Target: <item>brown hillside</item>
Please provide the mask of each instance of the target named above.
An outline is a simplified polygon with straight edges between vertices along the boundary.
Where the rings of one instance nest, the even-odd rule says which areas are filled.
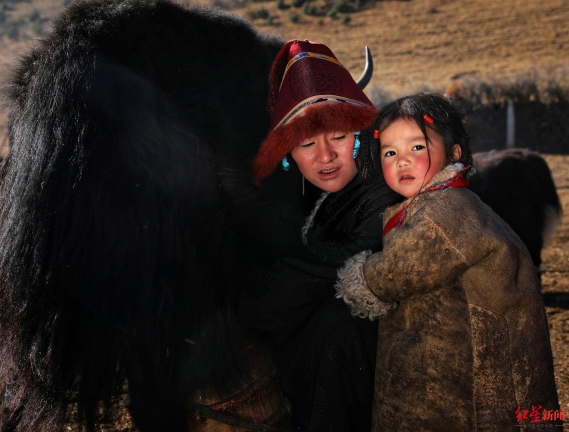
[[[271,14],[272,26],[263,19],[255,20],[254,24],[258,29],[288,38],[304,38],[320,41],[329,45],[349,70],[358,76],[363,66],[364,44],[371,48],[375,60],[376,68],[372,83],[398,94],[424,88],[444,89],[455,75],[472,71],[481,77],[511,76],[536,68],[550,69],[569,65],[569,3],[565,0],[414,0],[409,1],[378,1],[367,10],[351,14],[351,20],[347,26],[336,18],[304,16],[301,9],[290,8],[285,10],[276,9],[276,1],[255,2],[246,7],[237,8],[232,11],[247,17],[247,12],[263,7]],[[4,77],[7,69],[17,55],[25,50],[37,35],[29,17],[36,8],[41,14],[40,30],[49,31],[49,21],[63,8],[61,0],[33,0],[26,2],[3,0],[9,7],[0,29],[0,77]],[[18,23],[18,40],[14,41],[4,34],[11,23]],[[300,23],[292,24],[289,16],[296,11],[300,14]],[[203,3],[212,3],[207,0],[198,0]],[[285,4],[290,5],[291,0],[285,0]]]
[[[303,17],[300,24],[292,24],[289,19],[290,11],[280,12],[271,3],[261,3],[273,14],[278,14],[278,26],[257,25],[262,30],[278,34],[286,38],[305,38],[320,41],[330,45],[340,59],[357,76],[363,65],[363,45],[368,45],[372,51],[376,66],[373,83],[397,93],[404,93],[420,88],[444,89],[455,75],[474,71],[481,77],[510,76],[535,68],[555,68],[569,64],[569,3],[565,0],[502,0],[415,0],[411,1],[379,1],[374,8],[351,15],[351,21],[347,26],[329,18],[324,18],[322,26],[318,24],[319,18]]]

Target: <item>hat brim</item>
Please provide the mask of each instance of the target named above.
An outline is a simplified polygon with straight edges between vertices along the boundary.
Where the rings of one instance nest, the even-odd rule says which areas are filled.
[[[323,106],[309,106],[301,113],[283,125],[270,132],[262,144],[252,164],[252,180],[258,186],[262,179],[270,175],[275,169],[281,160],[295,147],[308,138],[322,133],[364,130],[370,127],[378,114],[377,109],[370,105],[356,105],[348,103],[331,102]]]

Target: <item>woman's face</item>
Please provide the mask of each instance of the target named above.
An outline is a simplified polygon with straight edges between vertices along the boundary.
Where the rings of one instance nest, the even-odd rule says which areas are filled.
[[[353,132],[337,132],[331,133],[327,132],[312,136],[293,148],[291,154],[303,176],[312,184],[327,192],[336,192],[342,189],[355,178],[358,172],[353,156],[355,137]]]

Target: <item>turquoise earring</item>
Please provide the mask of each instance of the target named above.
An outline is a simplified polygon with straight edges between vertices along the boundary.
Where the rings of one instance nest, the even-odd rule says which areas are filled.
[[[360,131],[355,131],[357,132],[354,132],[355,139],[353,153],[353,158],[355,159],[358,157],[361,144],[360,141],[359,136],[360,138]]]

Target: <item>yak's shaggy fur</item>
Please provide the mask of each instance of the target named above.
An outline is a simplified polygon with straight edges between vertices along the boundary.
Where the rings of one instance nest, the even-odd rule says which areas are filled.
[[[77,401],[82,425],[93,430],[96,410],[127,382],[131,395],[133,416],[140,430],[185,430],[186,398],[198,387],[226,382],[242,355],[242,335],[234,320],[231,304],[240,282],[240,270],[247,261],[267,262],[296,247],[304,210],[301,204],[291,206],[289,196],[300,196],[300,185],[286,185],[276,201],[269,201],[272,183],[265,184],[266,195],[260,195],[248,179],[250,163],[268,129],[269,116],[265,109],[270,64],[284,41],[257,34],[246,21],[220,11],[182,7],[160,0],[80,0],[72,3],[55,23],[54,30],[20,61],[7,92],[10,114],[11,152],[1,169],[0,198],[0,383],[7,383],[6,399],[11,427],[19,431],[59,431],[70,399]],[[277,177],[275,184],[287,183]]]

